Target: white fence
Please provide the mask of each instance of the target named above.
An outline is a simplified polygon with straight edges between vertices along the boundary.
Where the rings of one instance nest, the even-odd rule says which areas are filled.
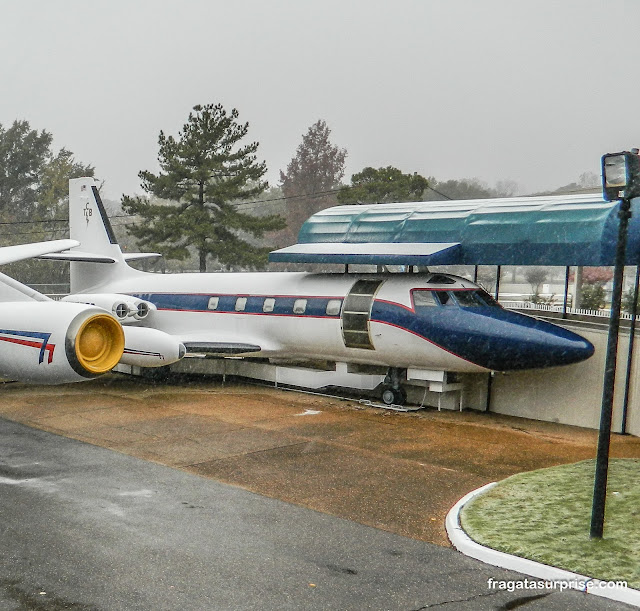
[[[562,305],[537,304],[526,301],[500,301],[500,305],[508,309],[527,310],[541,311],[562,313],[564,311],[568,314],[574,314],[598,317],[606,318],[610,317],[610,309],[594,310],[590,310],[578,308],[572,308],[568,307],[564,310]],[[630,313],[622,312],[621,319],[631,320],[632,317]]]

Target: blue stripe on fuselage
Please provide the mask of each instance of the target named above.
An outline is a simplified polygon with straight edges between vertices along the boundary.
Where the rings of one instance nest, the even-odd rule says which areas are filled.
[[[593,346],[582,337],[561,327],[495,306],[484,306],[464,308],[457,305],[418,307],[413,311],[398,304],[376,300],[373,305],[371,320],[395,326],[409,331],[457,356],[487,369],[504,371],[564,365],[584,360],[593,354]],[[274,312],[263,313],[264,296],[248,296],[244,311],[235,312],[237,295],[146,293],[133,296],[149,301],[161,310],[291,316],[305,316],[338,319],[339,315],[331,316],[326,315],[327,302],[334,298],[299,296],[275,297]],[[307,299],[306,313],[300,315],[293,314],[293,304],[298,299]],[[210,297],[218,297],[218,307],[214,310],[207,309]]]
[[[132,294],[132,296],[151,302],[160,310],[189,311],[219,313],[236,313],[235,305],[239,295],[214,295],[190,294],[149,293],[145,294]],[[307,304],[303,316],[334,318],[339,318],[339,314],[335,315],[326,315],[327,302],[337,299],[333,297],[326,297],[284,296],[274,297],[275,304],[272,312],[264,312],[263,307],[266,296],[252,296],[248,295],[244,310],[237,313],[269,315],[282,315],[297,316],[293,311],[295,301],[306,298]],[[209,309],[208,305],[210,297],[218,297],[218,303],[216,309]]]

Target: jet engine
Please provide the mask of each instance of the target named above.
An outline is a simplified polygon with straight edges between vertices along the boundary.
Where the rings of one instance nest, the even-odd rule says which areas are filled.
[[[143,367],[158,367],[172,364],[183,358],[186,352],[185,346],[174,337],[162,331],[151,328],[135,326],[124,326],[125,342],[125,348],[119,363]]]
[[[121,326],[115,317],[101,309],[81,304],[40,301],[38,302],[0,303],[0,377],[21,381],[50,384],[80,381],[96,377],[109,371],[119,362],[124,350],[124,334]]]
[[[127,295],[119,294],[99,293],[97,294],[75,294],[64,297],[61,301],[94,305],[102,308],[113,314],[119,321],[134,320],[142,320],[146,318],[151,310],[155,310],[156,306],[149,302]]]

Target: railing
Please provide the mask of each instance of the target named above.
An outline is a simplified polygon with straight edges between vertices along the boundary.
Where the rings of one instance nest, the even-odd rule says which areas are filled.
[[[567,307],[566,310],[560,305],[538,304],[526,301],[500,301],[500,304],[507,309],[529,310],[561,313],[565,310],[567,314],[572,314],[608,318],[610,317],[610,309],[594,310]],[[622,311],[620,319],[631,320],[631,314]]]

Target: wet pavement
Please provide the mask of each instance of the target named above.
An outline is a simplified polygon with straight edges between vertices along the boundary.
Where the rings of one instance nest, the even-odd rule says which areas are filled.
[[[488,580],[519,580],[522,576],[476,562],[451,549],[386,532],[144,460],[0,419],[0,609],[8,611],[168,611],[183,610],[338,611],[447,609],[477,611],[525,608],[540,611],[625,609],[630,607],[577,592],[502,591],[488,588]]]
[[[448,546],[444,525],[445,514],[464,493],[518,472],[595,457],[597,431],[483,413],[422,411],[410,413],[396,413],[358,405],[353,402],[250,385],[195,382],[187,386],[155,384],[119,374],[95,382],[54,387],[33,387],[17,384],[2,385],[1,417],[250,490],[260,494],[412,538]],[[613,435],[611,456],[640,457],[640,438]]]

